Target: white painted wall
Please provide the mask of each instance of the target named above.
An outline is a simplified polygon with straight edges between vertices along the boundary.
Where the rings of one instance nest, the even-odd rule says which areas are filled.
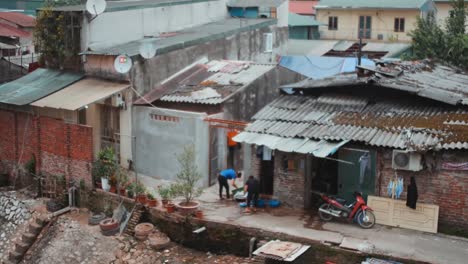
[[[208,186],[209,152],[208,123],[203,120],[207,115],[203,113],[197,113],[166,109],[157,109],[149,107],[138,106],[134,106],[134,131],[137,136],[136,140],[135,159],[136,170],[140,173],[157,179],[174,180],[179,170],[179,166],[175,156],[182,152],[184,147],[189,144],[195,144],[196,157],[196,161],[199,171],[202,175],[201,186]],[[179,118],[177,122],[172,121],[154,120],[151,116],[152,114],[159,115],[170,116]]]
[[[82,49],[86,50],[90,44],[101,46],[104,42],[107,46],[125,43],[143,38],[144,36],[157,35],[162,32],[170,32],[204,24],[223,19],[228,16],[226,4],[226,0],[220,0],[218,1],[212,1],[161,7],[121,11],[117,12],[106,12],[100,15],[89,23],[87,19],[84,20],[82,30]]]
[[[289,1],[286,1],[280,5],[277,9],[277,15],[278,23],[278,27],[288,27],[289,6]]]

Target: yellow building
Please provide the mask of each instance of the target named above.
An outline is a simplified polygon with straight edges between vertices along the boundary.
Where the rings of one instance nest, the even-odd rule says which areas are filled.
[[[316,7],[316,17],[317,21],[328,25],[320,28],[320,35],[321,39],[357,40],[361,34],[363,39],[388,42],[390,41],[407,42],[412,40],[408,33],[415,28],[416,18],[425,16],[430,12],[436,13],[437,10],[432,0],[326,0],[321,0]]]
[[[450,16],[450,12],[453,8],[452,9],[452,4],[450,0],[433,0],[436,6],[437,10],[437,20],[440,26],[445,26],[445,22],[448,17]],[[465,0],[465,7],[468,7],[468,0]],[[468,25],[465,26],[467,33],[468,31]]]

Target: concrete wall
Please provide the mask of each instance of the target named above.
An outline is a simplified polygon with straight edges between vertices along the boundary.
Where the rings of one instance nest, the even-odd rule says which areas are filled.
[[[120,11],[105,12],[92,21],[85,19],[83,20],[81,50],[87,50],[90,44],[95,45],[99,45],[104,43],[107,45],[111,44],[115,45],[124,43],[143,38],[145,36],[153,36],[158,35],[163,32],[170,32],[207,23],[225,18],[227,14],[226,0],[221,0],[217,1],[198,1],[194,3],[176,4],[152,8],[136,9],[131,9]]]
[[[278,7],[277,8],[277,12],[278,26],[281,27],[288,27],[289,8],[289,1],[285,1]]]
[[[447,2],[436,2],[437,14],[437,20],[440,26],[442,26],[443,29],[445,29],[445,24],[446,20],[450,15],[450,10],[452,10],[453,9],[451,4],[448,0]],[[468,24],[466,24],[465,31],[468,32]],[[465,6],[468,6],[468,2],[466,0],[465,2]]]
[[[279,96],[279,87],[284,84],[293,83],[301,80],[304,77],[283,67],[278,66],[276,67],[257,79],[224,103],[225,119],[249,122],[253,116],[265,106]]]
[[[422,14],[417,10],[344,10],[331,10],[317,9],[316,20],[327,25],[330,16],[338,16],[338,30],[328,30],[328,26],[319,26],[321,39],[333,39],[358,40],[359,16],[372,16],[371,33],[371,39],[376,41],[379,33],[384,35],[383,41],[403,41],[401,42],[411,41],[411,37],[406,34],[415,28],[416,18]],[[405,18],[405,32],[394,32],[394,18]]]
[[[138,106],[134,108],[133,119],[134,117],[134,132],[136,136],[136,146],[134,155],[135,167],[139,173],[155,178],[169,180],[174,180],[179,170],[179,166],[175,156],[182,152],[184,147],[189,144],[195,144],[196,160],[199,170],[203,177],[200,183],[204,186],[208,186],[208,123],[203,120],[206,116],[204,113],[195,113],[164,109],[159,109]]]
[[[173,51],[160,55],[148,60],[144,60],[138,57],[134,58],[134,64],[129,76],[124,76],[116,73],[113,68],[114,56],[109,56],[97,55],[87,56],[87,61],[83,67],[87,75],[99,77],[107,79],[131,79],[134,87],[141,93],[144,94],[154,88],[161,82],[196,61],[204,57],[210,60],[216,59],[243,60],[248,60],[263,63],[267,63],[276,62],[277,58],[280,54],[284,54],[288,37],[288,28],[279,28],[275,26],[271,26],[263,28],[236,34],[229,37],[215,40]],[[263,52],[263,33],[274,32],[274,51],[267,53]]]

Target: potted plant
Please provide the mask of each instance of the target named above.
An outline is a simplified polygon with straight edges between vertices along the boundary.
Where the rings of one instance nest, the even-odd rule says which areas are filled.
[[[115,176],[113,176],[115,175],[111,176],[109,180],[110,188],[110,192],[115,193],[117,193],[117,180]]]
[[[112,148],[106,148],[101,150],[98,154],[98,159],[94,162],[93,167],[92,173],[95,179],[101,179],[101,184],[104,191],[109,191],[111,187],[109,183],[110,178],[113,176],[116,170],[115,154]]]
[[[125,196],[128,183],[128,177],[126,171],[121,167],[120,166],[117,170],[116,174],[117,178],[118,190],[119,195]]]
[[[193,199],[201,194],[202,189],[197,187],[198,182],[202,177],[198,170],[195,160],[195,148],[193,144],[192,144],[185,147],[183,152],[177,157],[180,166],[180,170],[176,177],[176,182],[172,186],[172,190],[175,195],[179,195],[184,197],[183,201],[177,204],[178,209],[185,214],[190,214],[197,210],[199,203],[193,200]]]
[[[168,213],[173,213],[175,210],[175,206],[172,202],[168,202],[164,207],[165,207]]]
[[[155,197],[151,192],[152,191],[148,191],[146,194],[147,199],[146,203],[148,207],[156,207],[157,205],[157,201]]]
[[[168,204],[169,203],[171,198],[172,198],[172,191],[173,193],[171,186],[164,187],[162,186],[158,186],[158,192],[161,198],[162,202],[162,203],[164,206]]]
[[[126,188],[127,194],[128,197],[130,198],[134,198],[135,192],[135,188],[136,184],[133,182],[129,184],[128,184]]]
[[[134,189],[134,193],[136,197],[137,202],[142,204],[146,204],[147,200],[146,191],[144,185],[140,182],[136,182],[135,185]]]

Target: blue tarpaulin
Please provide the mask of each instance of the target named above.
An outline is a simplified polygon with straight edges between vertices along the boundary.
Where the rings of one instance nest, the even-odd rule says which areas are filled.
[[[280,65],[292,71],[296,72],[313,79],[321,79],[344,73],[351,73],[356,71],[356,66],[358,62],[357,58],[329,57],[313,56],[283,56],[280,61]],[[371,60],[363,58],[360,65],[371,66],[375,66],[374,62]]]

